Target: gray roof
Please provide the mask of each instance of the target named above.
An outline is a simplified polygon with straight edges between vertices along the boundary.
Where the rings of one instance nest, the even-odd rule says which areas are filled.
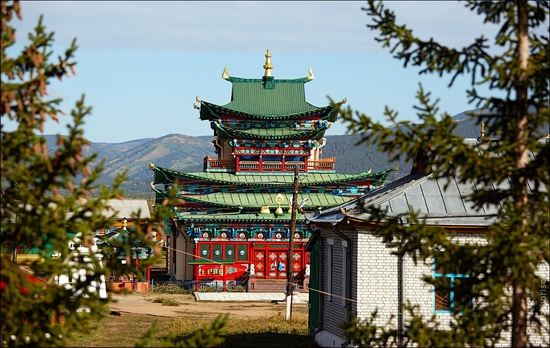
[[[426,220],[426,224],[433,224],[459,226],[487,226],[495,222],[495,216],[498,211],[499,207],[495,206],[486,206],[476,210],[466,198],[475,189],[475,185],[460,184],[456,178],[451,178],[447,187],[447,179],[436,179],[430,174],[421,173],[408,175],[357,199],[343,205],[311,214],[306,214],[306,218],[313,222],[340,222],[347,216],[357,219],[365,220],[370,217],[363,208],[373,206],[388,210],[388,216],[399,216],[413,210],[418,211]]]
[[[146,200],[132,200],[126,199],[120,200],[116,199],[108,200],[108,205],[115,211],[104,211],[103,215],[107,217],[114,217],[115,213],[120,220],[124,217],[130,219],[136,214],[140,211],[140,219],[150,219],[151,217],[148,205]]]
[[[346,216],[366,221],[370,216],[365,212],[365,207],[377,207],[388,210],[388,217],[396,217],[412,211],[418,211],[428,224],[438,224],[444,226],[488,226],[495,222],[500,206],[496,205],[487,205],[478,209],[474,208],[472,202],[468,200],[468,196],[476,190],[484,189],[474,182],[466,184],[460,182],[456,177],[446,178],[434,178],[432,174],[420,173],[415,173],[399,179],[361,197],[336,207],[313,213],[305,214],[307,219],[312,222],[318,222],[337,223],[343,220]],[[465,138],[464,143],[481,152],[479,139]],[[510,189],[510,184],[508,180],[497,185],[493,184],[493,188],[504,190]],[[529,189],[533,189],[532,183],[528,183]],[[550,141],[546,138],[538,141]],[[533,153],[529,153],[530,157],[534,157]],[[546,191],[544,187],[538,189]]]

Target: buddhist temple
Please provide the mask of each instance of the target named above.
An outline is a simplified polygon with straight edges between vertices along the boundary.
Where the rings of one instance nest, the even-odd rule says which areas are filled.
[[[264,76],[257,78],[243,78],[231,76],[226,65],[221,77],[232,84],[231,99],[226,105],[217,105],[197,97],[195,106],[201,120],[210,122],[214,137],[213,143],[217,157],[204,159],[204,172],[186,173],[151,165],[155,179],[151,185],[159,205],[175,185],[183,203],[175,208],[175,218],[170,225],[169,270],[173,280],[192,282],[198,286],[216,284],[223,290],[246,281],[247,291],[263,291],[267,283],[279,280],[283,292],[286,286],[287,268],[290,264],[293,279],[302,287],[307,280],[309,265],[309,255],[305,248],[312,235],[308,228],[303,214],[341,205],[384,185],[392,170],[354,174],[337,174],[335,168],[336,158],[322,158],[323,147],[326,142],[325,133],[338,118],[337,106],[345,103],[345,99],[335,105],[318,107],[306,102],[305,85],[315,79],[310,67],[305,77],[292,79],[276,79],[273,74],[274,67],[269,49],[265,55]],[[292,199],[298,172],[297,211],[292,214]],[[291,218],[295,217],[294,230],[291,232]],[[293,247],[290,252],[290,237]]]

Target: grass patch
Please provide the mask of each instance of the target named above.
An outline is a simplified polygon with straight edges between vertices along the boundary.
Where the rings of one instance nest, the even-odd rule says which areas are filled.
[[[66,341],[66,346],[73,347],[133,347],[140,337],[146,334],[155,320],[160,327],[162,327],[173,318],[156,317],[143,315],[132,315],[124,314],[120,316],[107,316],[103,319],[95,323],[87,334],[76,332]],[[161,342],[157,337],[151,342],[151,346],[160,346]],[[169,334],[167,330],[165,334]]]
[[[161,297],[159,297],[155,299],[154,298],[153,303],[160,303],[164,306],[179,306],[180,304],[181,303],[173,299]]]
[[[214,319],[196,318],[171,318],[129,314],[124,314],[120,316],[108,316],[98,322],[92,330],[86,334],[77,334],[67,341],[67,346],[92,347],[132,347],[147,331],[152,324],[156,321],[160,331],[155,335],[150,343],[152,347],[161,346],[161,339],[169,335],[171,331],[180,339],[187,337],[193,332],[211,323]],[[259,318],[238,317],[230,316],[226,329],[225,343],[221,347],[318,347],[308,333],[307,316],[296,313],[291,321],[286,321],[283,315],[268,316]]]
[[[293,317],[292,321],[287,321],[283,315],[277,315],[258,318],[252,318],[246,317],[240,318],[230,317],[227,325],[225,328],[227,335],[224,343],[221,347],[315,347],[317,346],[308,334],[308,323],[307,316],[302,316]],[[166,324],[165,329],[176,334],[177,338],[182,340],[189,336],[195,331],[200,328],[209,325],[210,321],[206,319],[195,320],[186,318],[177,318]]]

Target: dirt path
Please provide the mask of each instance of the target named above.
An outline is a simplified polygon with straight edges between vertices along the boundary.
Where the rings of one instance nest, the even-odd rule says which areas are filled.
[[[127,295],[117,294],[111,294],[113,300],[110,305],[111,310],[119,312],[123,315],[127,313],[167,317],[179,317],[184,316],[187,318],[193,317],[202,318],[209,317],[214,318],[220,314],[224,314],[228,313],[232,316],[247,317],[259,317],[281,315],[285,316],[286,310],[286,304],[282,303],[256,302],[227,302],[195,301],[194,295],[165,294],[149,293],[131,293]],[[158,298],[163,298],[175,300],[179,303],[179,306],[167,306],[152,302]],[[293,313],[307,315],[307,304],[295,304],[292,309]]]

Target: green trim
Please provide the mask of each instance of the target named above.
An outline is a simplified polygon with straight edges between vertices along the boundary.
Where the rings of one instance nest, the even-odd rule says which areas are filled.
[[[226,78],[226,80],[232,83],[253,82],[261,83],[265,80],[261,79],[249,78],[244,78],[230,76],[230,77]],[[312,81],[304,77],[305,78],[287,79],[277,79],[275,80],[273,76],[274,81],[278,83],[295,83],[302,84]]]
[[[233,260],[189,260],[186,262],[190,265],[199,265],[218,264],[233,264],[236,262]]]
[[[263,223],[290,223],[291,219],[291,214],[276,215],[272,212],[271,214],[252,214],[248,213],[240,214],[188,214],[185,213],[181,214],[176,214],[177,219],[180,221],[200,221],[203,223],[210,222],[221,223],[225,221],[232,223],[238,222],[241,223],[254,223],[258,222]],[[305,222],[306,220],[305,216],[299,213],[296,218],[297,223]]]
[[[295,139],[320,139],[324,137],[325,131],[330,127],[328,126],[311,130],[297,130],[286,128],[253,128],[246,130],[235,129],[229,126],[223,126],[218,123],[216,123],[219,138],[232,139],[237,138],[242,140],[249,139],[274,140]]]

